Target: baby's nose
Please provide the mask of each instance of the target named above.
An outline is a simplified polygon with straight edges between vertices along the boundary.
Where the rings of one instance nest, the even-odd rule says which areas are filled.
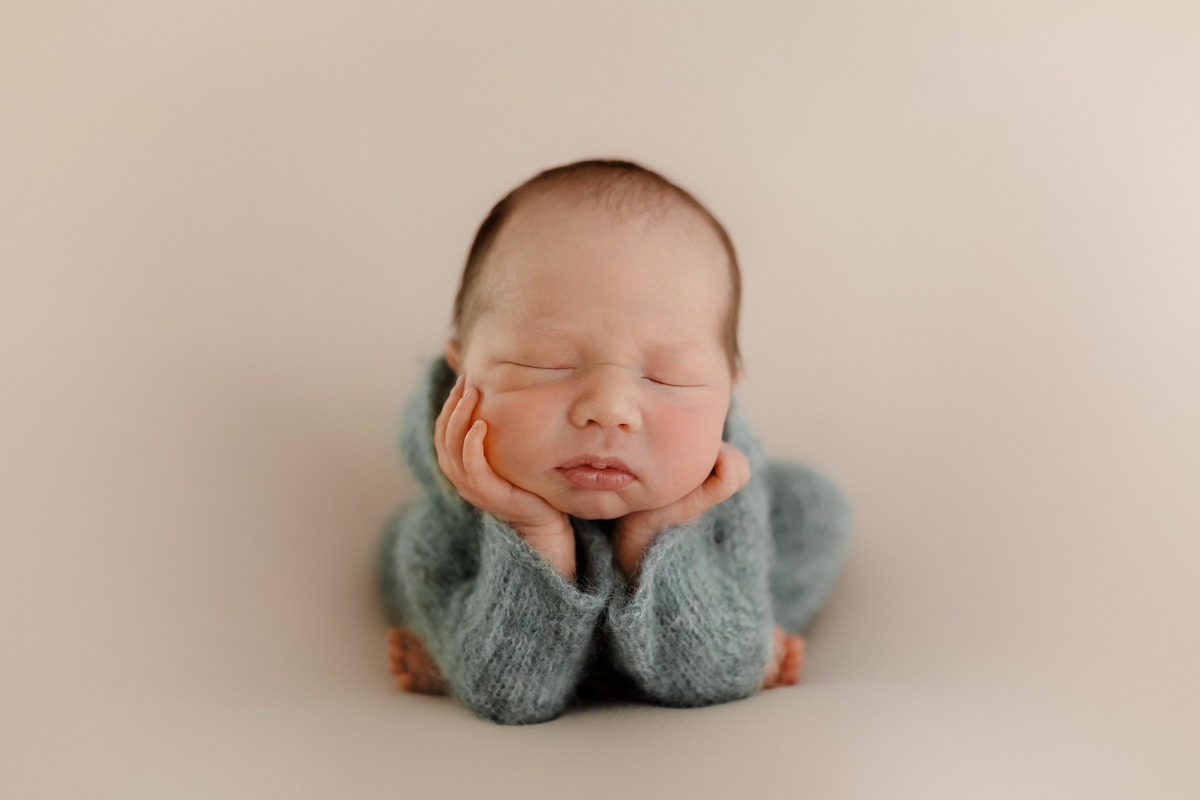
[[[605,429],[619,429],[631,432],[639,431],[642,424],[636,381],[617,374],[615,370],[604,370],[589,377],[571,409],[569,415],[571,423],[581,428],[594,423]]]

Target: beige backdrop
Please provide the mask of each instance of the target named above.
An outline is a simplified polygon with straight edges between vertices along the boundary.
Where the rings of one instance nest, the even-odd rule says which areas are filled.
[[[757,797],[878,798],[1192,798],[1200,796],[1200,508],[1200,6],[1190,0],[732,3],[205,2],[3,3],[0,19],[0,796],[16,798]],[[616,704],[520,730],[484,724],[447,700],[404,696],[390,686],[372,577],[376,533],[387,512],[415,489],[392,447],[399,409],[424,360],[440,350],[459,268],[475,226],[500,194],[538,169],[591,155],[638,158],[692,189],[728,225],[745,263],[743,400],[769,452],[821,465],[848,489],[858,520],[849,566],[812,636],[805,685],[694,712]]]

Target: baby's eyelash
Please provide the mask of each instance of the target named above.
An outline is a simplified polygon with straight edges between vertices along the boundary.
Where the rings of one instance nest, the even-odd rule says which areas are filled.
[[[648,376],[645,376],[647,380],[658,385],[676,388],[700,388],[703,384],[675,384],[657,380]]]
[[[518,362],[506,362],[516,366],[532,369],[554,371],[562,371],[571,369],[571,367],[544,367],[520,363]]]

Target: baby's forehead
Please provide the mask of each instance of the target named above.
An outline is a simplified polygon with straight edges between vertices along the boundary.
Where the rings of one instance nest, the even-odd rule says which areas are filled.
[[[500,241],[484,267],[483,286],[494,301],[526,307],[535,297],[546,303],[561,295],[586,293],[591,305],[602,306],[615,294],[653,295],[664,301],[687,298],[695,302],[697,315],[715,302],[723,307],[727,302],[730,277],[727,258],[716,237],[708,233],[701,222],[676,211],[658,219],[637,215],[614,219],[601,209],[560,208],[537,210],[524,219],[515,219],[507,238]]]
[[[633,215],[613,220],[602,208],[539,208],[524,219],[515,219],[507,244],[502,241],[485,268],[485,307],[495,312],[491,322],[526,337],[565,341],[582,332],[603,329],[615,339],[631,335],[633,331],[665,343],[700,335],[698,331],[718,332],[730,306],[730,282],[725,254],[718,242],[703,239],[703,224],[686,217],[646,220]]]

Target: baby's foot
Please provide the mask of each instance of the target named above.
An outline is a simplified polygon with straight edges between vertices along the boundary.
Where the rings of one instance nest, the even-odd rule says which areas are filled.
[[[399,688],[407,692],[434,695],[446,694],[445,683],[440,671],[418,638],[408,628],[394,628],[389,632],[388,643],[388,651],[391,673],[396,677]]]
[[[798,683],[804,656],[804,639],[798,635],[788,635],[778,624],[774,630],[775,645],[774,652],[763,681],[762,688],[767,689],[785,685],[794,685]]]

